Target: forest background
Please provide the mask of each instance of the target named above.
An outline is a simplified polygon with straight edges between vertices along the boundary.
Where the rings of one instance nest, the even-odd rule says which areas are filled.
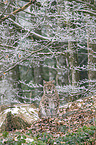
[[[0,3],[0,104],[23,103],[34,103],[38,107],[40,101],[43,93],[43,80],[55,80],[56,84],[55,84],[60,97],[60,105],[67,103],[65,102],[73,101],[77,99],[82,97],[96,95],[96,1],[90,0],[86,1],[74,0],[76,1],[66,0],[53,0],[29,1],[20,1],[16,0],[12,1],[5,1],[1,0]]]

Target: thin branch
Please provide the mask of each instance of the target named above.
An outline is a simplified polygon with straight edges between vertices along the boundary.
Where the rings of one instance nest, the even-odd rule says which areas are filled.
[[[78,10],[78,12],[82,12],[92,15],[96,16],[96,13],[92,12],[93,11],[83,10]]]
[[[38,55],[50,55],[54,54],[59,55],[65,55],[65,53],[63,52],[50,52],[48,53],[38,53]],[[49,49],[48,48],[48,50],[49,50]]]
[[[41,51],[46,48],[41,48],[41,49],[34,51],[33,51],[27,56],[22,59],[21,59],[17,62],[13,64],[14,65],[10,67],[4,71],[3,70],[0,74],[0,78],[1,77],[7,72],[8,72],[14,68],[22,62],[26,60],[28,58],[33,54]],[[52,42],[50,42],[50,43],[45,46],[45,47],[49,46]]]
[[[95,10],[96,10],[96,6],[93,4],[91,4],[82,0],[74,0],[79,3],[83,3],[89,6]],[[72,0],[67,0],[70,1],[74,1]]]
[[[12,48],[13,50],[13,48],[16,49],[16,47],[10,45],[4,44],[0,44],[1,48],[2,47]]]
[[[78,96],[84,94],[88,92],[94,87],[96,86],[96,83],[93,85],[85,91],[83,91],[83,92],[71,95],[71,97],[75,95],[76,96],[77,95]]]
[[[3,12],[0,16],[0,18],[2,18],[5,12],[8,8],[10,5],[11,1],[10,1],[7,6],[4,10]]]
[[[34,16],[35,18],[35,16],[36,15],[31,12],[24,10],[22,11],[24,12]],[[13,6],[15,5],[10,4],[11,7],[17,9],[20,7]]]
[[[21,8],[19,8],[11,13],[11,14],[4,16],[6,17],[1,18],[0,22],[1,22],[13,15],[14,15],[19,12],[24,10],[28,7],[33,3],[36,1],[34,0],[32,1],[31,1],[26,4]]]
[[[10,18],[7,19],[12,22],[14,25],[20,29],[21,29],[25,32],[29,32],[29,35],[32,35],[33,38],[38,39],[51,41],[53,39],[51,38],[45,37],[41,35],[31,31],[29,29],[25,28],[18,23],[13,20]]]
[[[41,48],[41,49],[34,51],[33,51],[26,57],[22,59],[21,59],[17,62],[12,65],[14,66],[12,66],[6,70],[2,72],[1,71],[0,75],[3,73],[4,74],[9,71],[16,67],[16,66],[28,58],[33,54],[38,52],[44,49],[45,48]]]

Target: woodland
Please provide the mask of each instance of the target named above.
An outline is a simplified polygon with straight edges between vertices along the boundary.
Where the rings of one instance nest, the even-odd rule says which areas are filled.
[[[4,116],[3,123],[0,122],[0,144],[8,144],[19,145],[23,144],[42,145],[55,145],[53,144],[62,145],[96,145],[96,0],[22,0],[0,0],[0,121]],[[43,80],[49,81],[51,80],[55,80],[55,85],[60,98],[60,118],[52,118],[42,119],[38,118],[38,107],[43,94]],[[19,109],[19,117],[13,115],[12,112],[12,108],[21,109],[24,111],[26,105],[26,115],[32,113],[27,108],[34,108],[33,118],[29,119],[26,116],[24,121],[23,115],[19,118],[21,114]],[[6,109],[11,109],[8,113]],[[31,122],[27,122],[28,119]]]

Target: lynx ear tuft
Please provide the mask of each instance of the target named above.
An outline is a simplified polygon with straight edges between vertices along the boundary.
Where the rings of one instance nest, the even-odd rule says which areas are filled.
[[[43,80],[43,84],[46,84],[46,82],[47,81]]]

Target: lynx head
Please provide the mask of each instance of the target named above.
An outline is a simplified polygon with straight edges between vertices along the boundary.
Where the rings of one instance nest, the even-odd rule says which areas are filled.
[[[55,84],[54,86],[55,81],[54,80],[52,81],[47,81],[49,82],[43,81],[44,86],[43,90],[45,95],[46,94],[53,94],[55,91]]]

